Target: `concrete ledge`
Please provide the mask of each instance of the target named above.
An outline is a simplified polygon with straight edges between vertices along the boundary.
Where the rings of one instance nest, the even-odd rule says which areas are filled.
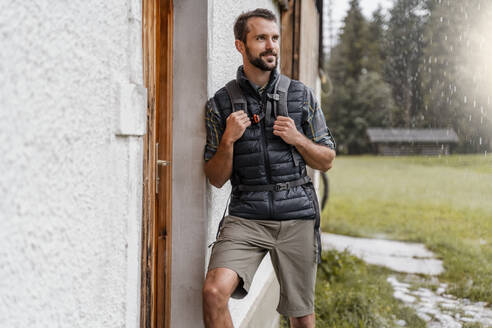
[[[278,304],[279,296],[279,284],[273,271],[264,286],[254,303],[249,310],[242,322],[239,328],[278,328],[280,316],[276,310],[276,304]]]

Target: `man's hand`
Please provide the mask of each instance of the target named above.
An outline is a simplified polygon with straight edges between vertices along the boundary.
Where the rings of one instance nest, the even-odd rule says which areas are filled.
[[[278,116],[274,123],[273,130],[273,134],[282,138],[285,143],[296,146],[302,139],[303,135],[297,130],[295,123],[290,117]]]
[[[251,121],[248,116],[244,111],[240,110],[241,111],[234,112],[230,114],[226,121],[226,128],[223,137],[228,141],[233,143],[240,138],[243,134],[246,128],[251,125]]]
[[[233,153],[234,144],[243,134],[246,128],[251,125],[251,121],[244,111],[237,111],[230,114],[226,121],[226,128],[220,142],[217,150],[213,157],[209,161],[205,162],[204,169],[206,175],[214,187],[221,188],[229,179],[232,173]]]
[[[306,163],[313,168],[322,171],[326,171],[332,167],[332,163],[336,155],[335,151],[326,146],[317,144],[308,139],[305,135],[298,131],[294,122],[290,117],[278,116],[276,121],[274,123],[273,134],[281,137],[286,143],[294,146],[301,155]]]

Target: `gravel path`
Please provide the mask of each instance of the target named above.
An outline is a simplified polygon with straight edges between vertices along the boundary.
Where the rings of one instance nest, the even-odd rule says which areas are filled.
[[[435,292],[426,288],[419,288],[414,291],[411,287],[411,283],[401,282],[394,276],[390,276],[387,281],[394,287],[394,297],[402,301],[409,306],[415,309],[418,316],[427,322],[427,327],[436,328],[460,328],[466,323],[480,323],[485,327],[492,327],[492,309],[486,306],[486,302],[472,302],[466,299],[458,299],[452,295],[446,294],[447,284],[441,283]],[[403,321],[400,325],[404,325]]]
[[[459,299],[446,293],[447,285],[441,282],[435,292],[426,288],[412,288],[412,282],[411,275],[416,274],[422,274],[428,276],[435,276],[440,274],[444,271],[442,262],[422,244],[401,242],[388,240],[351,237],[325,233],[321,234],[323,249],[335,249],[339,251],[346,250],[370,264],[384,266],[396,272],[408,273],[408,281],[401,282],[394,276],[388,277],[388,281],[393,287],[395,297],[416,310],[418,316],[427,322],[427,328],[460,328],[467,323],[479,323],[484,327],[492,327],[492,308],[484,302],[472,302],[466,299]],[[399,320],[398,325],[405,326],[406,322]],[[420,282],[416,281],[414,286]]]
[[[441,261],[435,258],[435,255],[422,244],[414,243],[407,243],[403,242],[379,239],[359,238],[332,234],[322,233],[322,243],[323,247],[340,251],[347,250],[354,255],[362,259],[367,263],[371,264],[384,266],[396,272],[411,273],[416,273],[428,275],[438,275],[444,271]]]

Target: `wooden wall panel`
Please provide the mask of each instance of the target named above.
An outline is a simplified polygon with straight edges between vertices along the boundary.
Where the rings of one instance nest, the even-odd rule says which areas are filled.
[[[300,41],[299,37],[300,25],[300,8],[298,1],[290,0],[286,10],[282,11],[281,18],[281,55],[280,64],[282,73],[294,79],[298,79],[299,73],[299,53]]]
[[[299,72],[298,79],[310,87],[316,90],[316,82],[319,75],[319,37],[320,17],[314,0],[301,0],[300,5],[301,16],[300,23],[300,36],[299,59]]]
[[[156,162],[155,146],[156,134],[155,124],[156,104],[155,100],[156,96],[156,24],[155,14],[157,10],[155,1],[147,0],[143,0],[142,6],[143,44],[143,64],[144,82],[147,89],[148,98],[147,117],[147,132],[144,137],[143,190],[143,204],[141,272],[141,297],[140,328],[151,328],[155,326],[154,296],[154,253],[155,247],[154,243],[155,239],[153,234],[155,217],[155,209],[156,171],[154,163]]]
[[[171,164],[167,166],[158,166],[159,182],[156,209],[157,214],[156,223],[157,253],[156,266],[156,304],[157,328],[170,327],[170,299],[172,239],[171,229],[172,203],[172,165],[173,161],[172,118],[172,83],[173,69],[172,65],[173,41],[173,6],[171,0],[159,0],[159,13],[160,21],[159,28],[158,67],[157,94],[156,101],[158,105],[157,125],[158,159],[167,161]]]
[[[319,74],[319,66],[320,16],[317,5],[316,0],[291,0],[282,2],[281,27],[281,72],[290,77],[301,81],[315,89],[317,79]]]
[[[143,0],[142,6],[144,82],[148,92],[147,125],[147,133],[144,137],[144,158],[142,243],[141,284],[141,305],[140,328],[162,328],[169,327],[170,317],[170,268],[171,240],[170,236],[172,176],[171,166],[164,166],[156,167],[157,159],[167,160],[172,163],[172,65],[173,5],[171,0]],[[158,174],[160,183],[155,182]]]

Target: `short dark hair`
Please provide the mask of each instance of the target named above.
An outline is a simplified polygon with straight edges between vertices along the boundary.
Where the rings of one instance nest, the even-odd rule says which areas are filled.
[[[246,43],[246,36],[249,31],[247,25],[248,19],[255,17],[260,17],[277,23],[277,19],[273,12],[267,9],[261,8],[257,8],[257,9],[245,12],[238,16],[235,22],[234,27],[234,34],[236,40],[240,40]]]

